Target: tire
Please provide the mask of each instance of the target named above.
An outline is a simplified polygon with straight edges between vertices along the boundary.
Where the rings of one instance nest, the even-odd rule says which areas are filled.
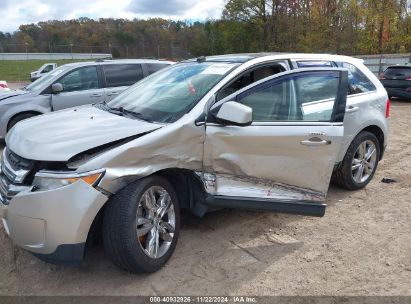
[[[357,135],[350,145],[343,160],[336,169],[333,175],[332,180],[334,183],[348,190],[355,190],[363,188],[371,181],[376,171],[380,157],[380,145],[376,136],[372,133],[364,131]],[[362,160],[360,145],[364,145],[362,148],[366,150],[364,158],[368,156],[367,152],[371,152],[370,148],[374,147],[375,151],[369,156],[368,161]],[[362,169],[363,170],[361,178],[359,178]]]
[[[24,114],[19,114],[12,118],[9,123],[7,129],[7,131],[11,130],[12,127],[16,124],[21,121],[38,115],[39,114],[29,113],[22,113]]]
[[[130,184],[112,197],[107,204],[104,213],[102,232],[103,243],[106,252],[116,266],[133,273],[150,273],[159,270],[170,258],[176,246],[180,228],[180,212],[178,198],[172,185],[165,179],[159,176],[151,176]],[[165,214],[165,208],[154,213],[155,208],[149,208],[151,204],[150,195],[154,193],[156,204],[166,206],[168,200],[163,190],[165,190],[171,200],[169,210]],[[149,244],[159,244],[158,249],[154,250],[155,246],[149,246]],[[163,217],[155,214],[164,213]]]

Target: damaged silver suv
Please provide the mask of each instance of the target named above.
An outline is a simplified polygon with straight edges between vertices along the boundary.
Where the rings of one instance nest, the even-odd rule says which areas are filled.
[[[389,105],[386,91],[374,75],[357,59],[341,56],[302,54],[248,54],[204,57],[170,66],[142,80],[109,102],[73,108],[28,119],[16,124],[8,134],[1,164],[0,185],[0,209],[5,229],[16,244],[46,261],[56,263],[77,264],[83,260],[86,242],[95,231],[100,232],[108,255],[120,267],[132,272],[154,272],[165,264],[175,249],[180,229],[180,210],[187,209],[200,217],[210,210],[227,207],[265,210],[323,217],[325,210],[324,202],[331,178],[340,185],[351,190],[362,188],[372,179],[387,142]]]

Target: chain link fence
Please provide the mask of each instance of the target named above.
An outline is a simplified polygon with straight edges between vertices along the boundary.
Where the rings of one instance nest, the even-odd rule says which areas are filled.
[[[379,74],[383,72],[388,66],[395,65],[405,65],[411,63],[411,52],[406,54],[388,54],[374,55],[370,55],[356,56],[356,57],[364,60],[364,64],[375,74]]]
[[[159,44],[152,44],[141,41],[139,42],[127,45],[123,45],[108,43],[105,45],[94,46],[94,45],[62,44],[52,44],[45,41],[40,47],[36,48],[28,44],[5,44],[0,42],[0,53],[71,53],[80,53],[87,54],[106,53],[111,54],[113,58],[157,58],[180,59],[185,59],[190,57],[191,55],[187,50],[171,43],[167,45]]]

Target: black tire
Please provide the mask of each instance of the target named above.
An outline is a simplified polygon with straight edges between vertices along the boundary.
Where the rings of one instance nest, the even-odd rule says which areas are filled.
[[[357,190],[365,187],[372,179],[376,171],[380,157],[380,145],[378,140],[376,136],[372,133],[365,131],[363,131],[354,138],[349,147],[343,160],[336,169],[333,174],[332,178],[332,182],[348,190]],[[355,181],[352,175],[352,162],[356,152],[360,144],[367,140],[372,141],[376,148],[376,162],[372,172],[368,178],[363,182],[359,183]]]
[[[9,123],[7,128],[7,132],[8,131],[16,124],[21,121],[38,115],[39,114],[29,113],[22,113],[24,114],[19,114],[12,118]]]
[[[168,260],[171,256],[176,246],[180,228],[180,214],[178,198],[172,185],[165,179],[159,176],[150,176],[129,185],[113,196],[107,204],[104,213],[102,232],[103,243],[107,254],[117,266],[127,271],[135,273],[150,273],[159,270]],[[165,189],[170,196],[174,207],[175,217],[175,225],[174,236],[166,253],[162,256],[155,259],[148,256],[144,251],[137,236],[136,227],[137,208],[141,198],[145,191],[153,186],[159,186]]]

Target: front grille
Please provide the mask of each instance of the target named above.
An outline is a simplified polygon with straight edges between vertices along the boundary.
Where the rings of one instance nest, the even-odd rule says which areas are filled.
[[[25,179],[30,172],[34,167],[34,161],[28,160],[19,156],[8,149],[6,147],[3,153],[3,157],[1,163],[1,170],[4,174],[11,182],[19,184],[23,184]]]
[[[28,188],[28,186],[23,184],[26,177],[34,167],[34,162],[23,158],[5,148],[1,162],[0,179],[0,202],[4,204],[4,205],[8,205],[11,199],[19,192]]]
[[[21,157],[10,150],[6,148],[5,151],[6,157],[13,170],[30,170],[32,169],[34,165],[34,161],[26,159],[22,157]]]

